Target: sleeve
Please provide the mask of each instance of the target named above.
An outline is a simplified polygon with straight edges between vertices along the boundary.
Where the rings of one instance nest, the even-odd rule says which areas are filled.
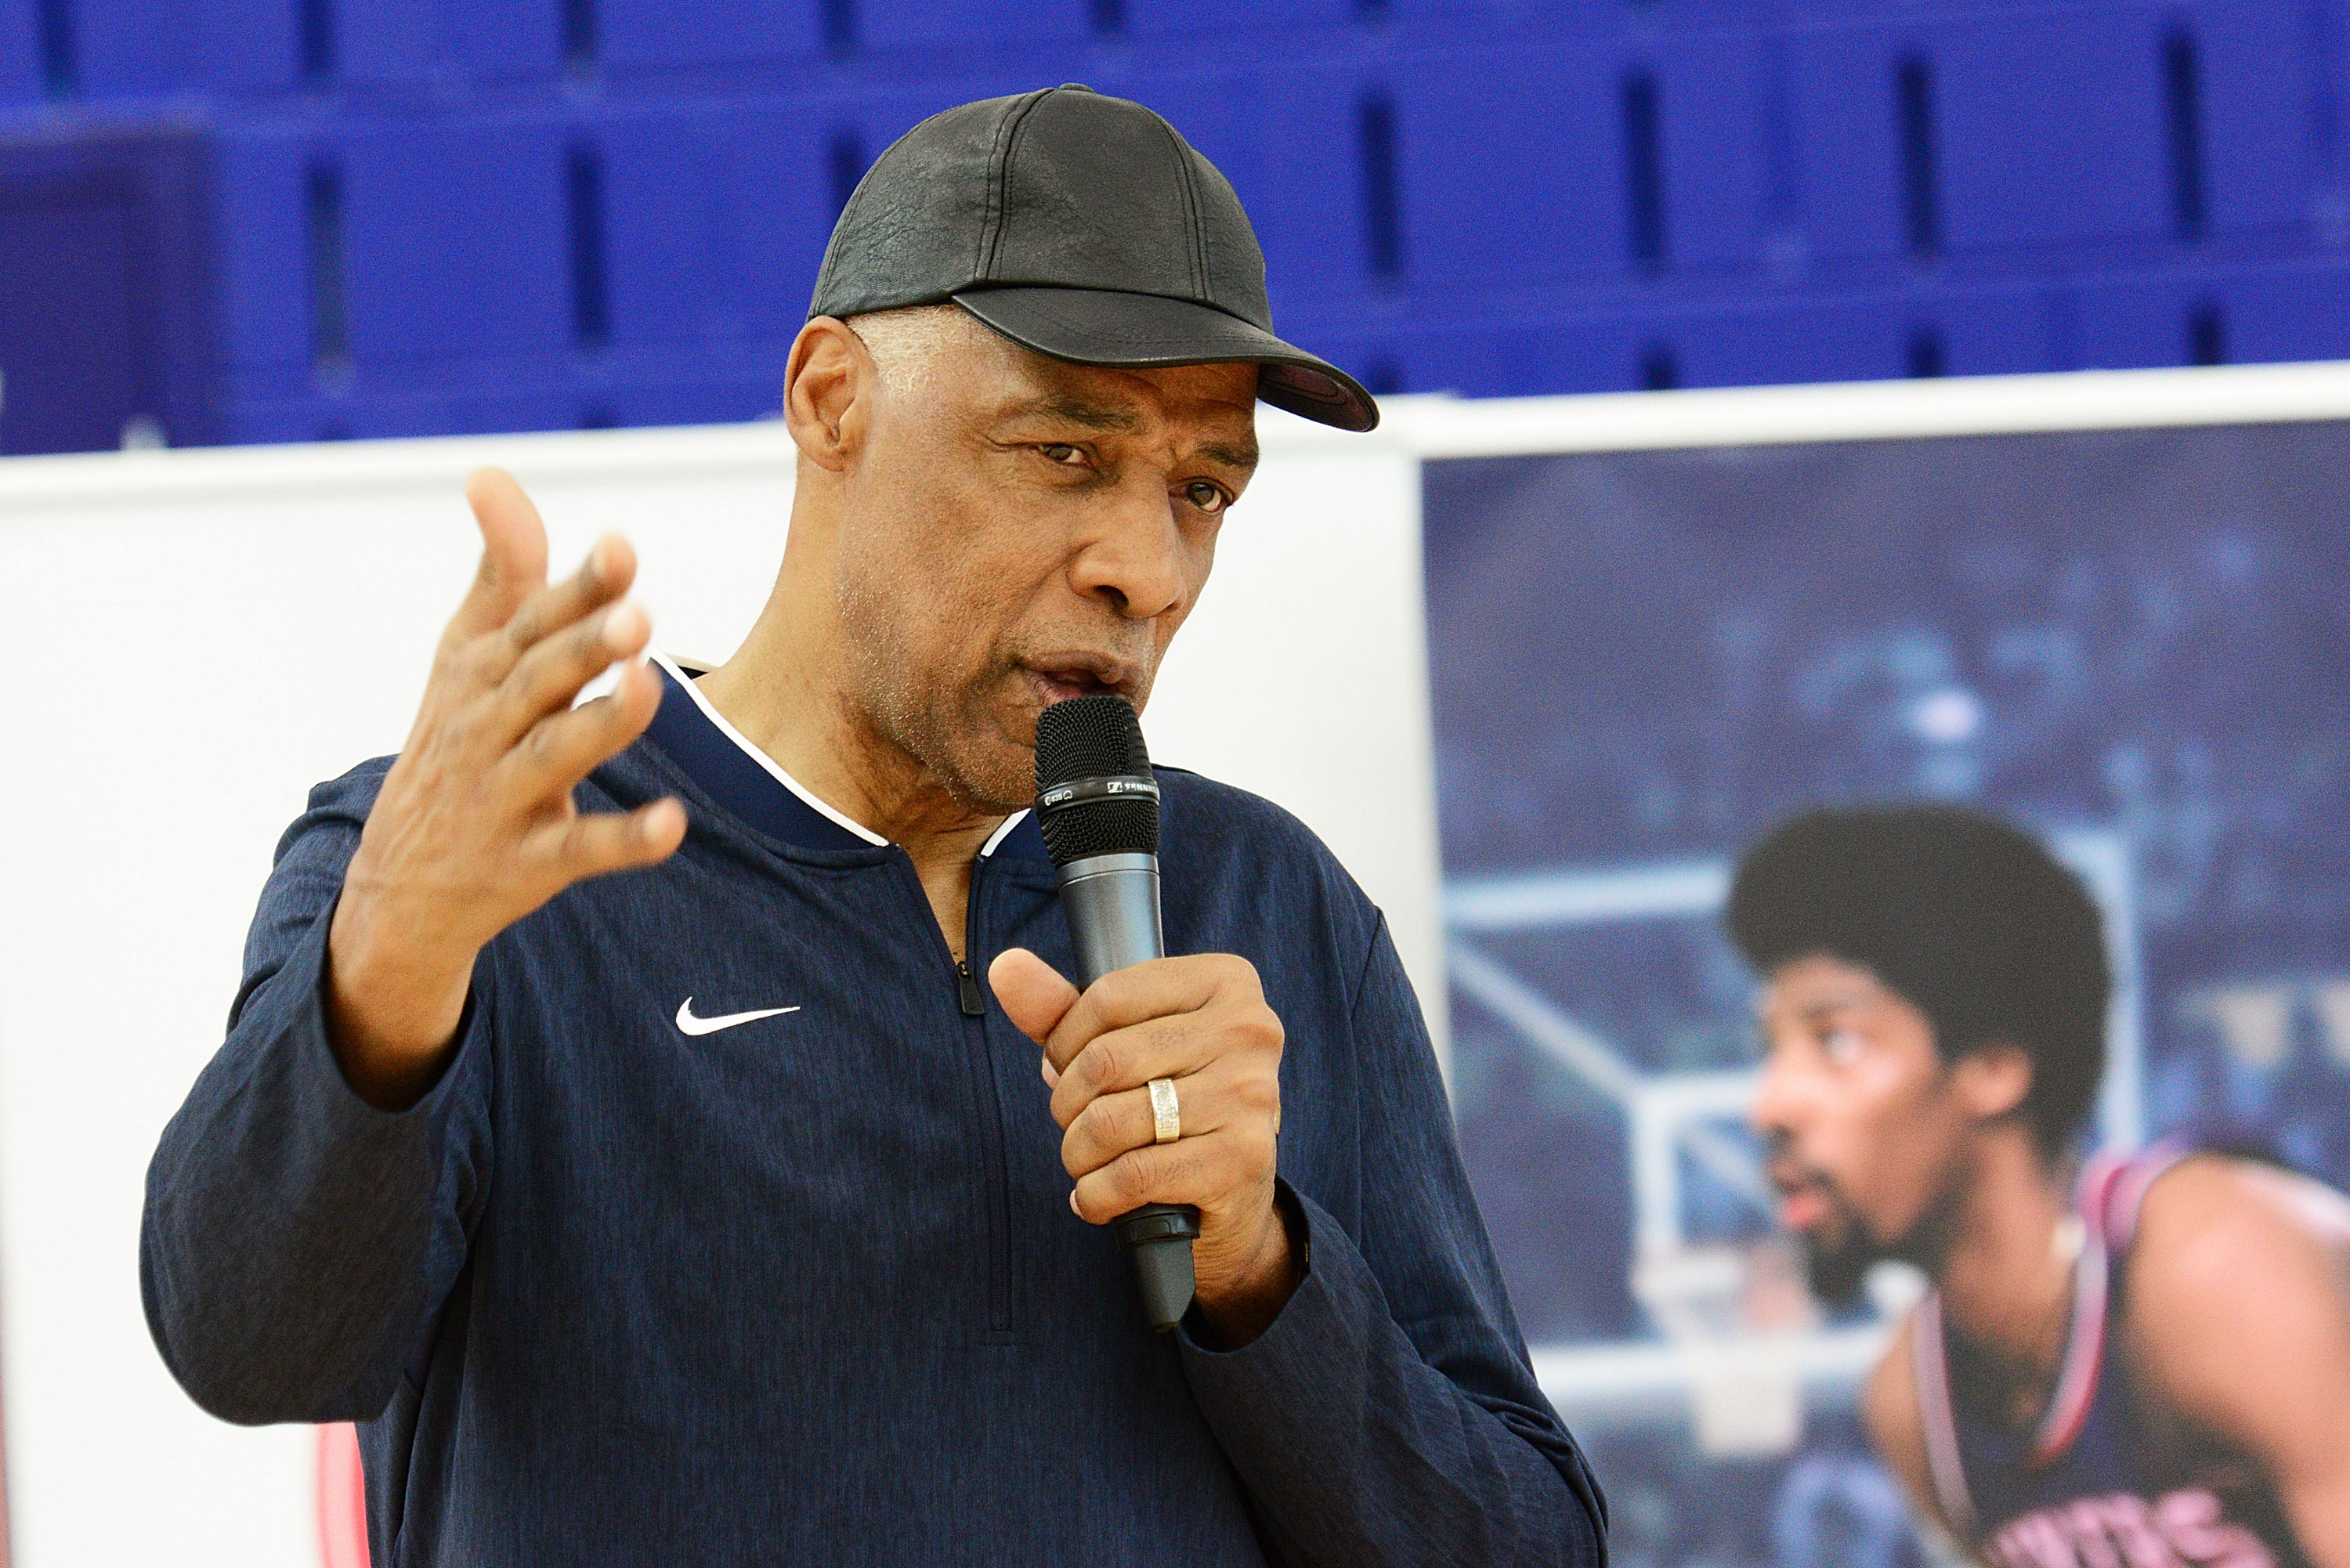
[[[1382,920],[1355,1007],[1355,1046],[1363,1062],[1361,1236],[1353,1236],[1309,1198],[1284,1189],[1307,1241],[1305,1275],[1274,1323],[1247,1346],[1218,1354],[1181,1332],[1181,1355],[1190,1384],[1287,1568],[1321,1564],[1572,1564],[1605,1568],[1606,1501],[1579,1449],[1537,1386],[1454,1143],[1450,1108],[1420,1012]]]
[[[366,1420],[380,1414],[418,1351],[464,1260],[468,1232],[487,1185],[490,1003],[479,966],[451,1061],[421,1102],[395,1114],[369,1106],[346,1083],[328,1041],[323,989],[331,916],[381,764],[312,792],[309,809],[284,836],[248,939],[243,979],[225,1040],[164,1132],[150,1167],[141,1231],[141,1290],[151,1332],[171,1372],[202,1407],[230,1422]]]

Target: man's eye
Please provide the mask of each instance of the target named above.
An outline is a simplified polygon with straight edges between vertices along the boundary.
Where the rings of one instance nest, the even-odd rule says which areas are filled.
[[[1189,504],[1202,514],[1214,514],[1220,513],[1228,503],[1228,497],[1221,488],[1206,481],[1195,481],[1185,486],[1184,494]]]
[[[1080,447],[1070,443],[1045,443],[1038,449],[1050,462],[1069,467],[1081,465],[1084,460],[1084,452]]]
[[[1849,1030],[1835,1030],[1826,1033],[1821,1042],[1823,1053],[1831,1063],[1840,1065],[1848,1064],[1857,1059],[1862,1050],[1862,1041],[1857,1033]]]

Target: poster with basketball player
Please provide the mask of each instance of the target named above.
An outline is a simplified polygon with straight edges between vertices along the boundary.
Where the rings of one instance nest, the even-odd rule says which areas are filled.
[[[1539,1371],[1610,1488],[1617,1564],[1884,1568],[1956,1556],[2016,1568],[2350,1563],[2350,424],[2320,422],[1455,460],[1426,467],[1425,542],[1457,1110],[1465,1152]]]

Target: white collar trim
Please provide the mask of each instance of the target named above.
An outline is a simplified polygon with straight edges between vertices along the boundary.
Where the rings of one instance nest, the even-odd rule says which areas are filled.
[[[978,853],[980,858],[989,857],[1028,814],[1028,808],[1021,808],[1003,820],[984,843]]]
[[[706,719],[747,756],[806,805],[830,821],[874,846],[886,846],[889,841],[829,805],[800,784],[764,751],[750,742],[710,703],[694,681],[670,655],[656,651],[650,657],[679,683]],[[1001,828],[986,847],[992,849],[1003,832]]]

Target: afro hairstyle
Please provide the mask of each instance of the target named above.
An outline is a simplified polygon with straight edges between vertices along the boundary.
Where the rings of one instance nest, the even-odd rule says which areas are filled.
[[[1814,810],[1782,823],[1744,856],[1734,880],[1725,919],[1731,940],[1753,970],[1767,977],[1794,961],[1822,954],[1867,970],[1926,1014],[1946,1063],[1994,1044],[2011,1044],[2027,1055],[2032,1085],[2020,1109],[2044,1157],[2058,1158],[2088,1117],[2104,1070],[2110,976],[2100,914],[2079,880],[2029,834],[1988,815],[1942,805],[1906,805]]]

